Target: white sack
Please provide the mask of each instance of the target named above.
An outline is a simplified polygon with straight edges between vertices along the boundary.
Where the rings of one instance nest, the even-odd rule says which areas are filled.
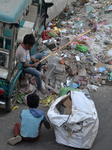
[[[51,106],[48,111],[48,116],[50,120],[51,123],[54,124],[54,129],[56,138],[56,142],[62,144],[73,147],[78,148],[90,149],[94,141],[98,131],[99,122],[97,112],[93,101],[85,96],[84,93],[75,91],[71,91],[72,107],[72,112],[70,115],[60,114],[61,113],[57,110],[56,105],[67,95],[58,98]]]

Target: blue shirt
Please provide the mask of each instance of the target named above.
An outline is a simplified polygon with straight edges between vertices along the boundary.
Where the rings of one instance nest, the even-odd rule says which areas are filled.
[[[40,123],[43,121],[44,123],[46,120],[46,119],[44,115],[44,112],[43,111],[36,108],[29,108],[31,109],[24,110],[22,111],[20,116],[21,118],[21,122],[20,133],[22,137],[27,137],[34,138],[38,136]]]

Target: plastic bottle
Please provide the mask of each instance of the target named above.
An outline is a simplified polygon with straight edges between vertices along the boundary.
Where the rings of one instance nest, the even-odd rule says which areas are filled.
[[[46,57],[47,53],[47,51],[43,51],[43,57]]]
[[[83,23],[80,19],[77,23],[79,29],[83,28]]]
[[[46,57],[47,53],[46,49],[47,49],[46,45],[43,45],[42,48],[43,54],[42,52],[43,57]]]
[[[90,67],[92,68],[90,68],[92,73],[98,73],[99,72],[99,68],[97,68],[93,66]]]

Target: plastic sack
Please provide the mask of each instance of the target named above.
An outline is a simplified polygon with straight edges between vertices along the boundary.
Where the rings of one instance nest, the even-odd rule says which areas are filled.
[[[71,91],[71,98],[72,104],[71,113],[70,115],[60,114],[60,113],[57,108],[57,104],[65,98],[67,97],[67,95],[60,97],[53,103],[52,104],[49,109],[47,114],[49,118],[51,123],[54,125],[54,129],[56,140],[56,142],[64,145],[73,147],[77,148],[90,149],[96,137],[98,130],[99,125],[99,121],[96,109],[93,101],[85,96],[84,93],[75,91]]]

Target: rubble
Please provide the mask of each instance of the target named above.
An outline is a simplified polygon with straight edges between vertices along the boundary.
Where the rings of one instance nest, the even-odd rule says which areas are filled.
[[[55,54],[46,59],[46,60],[43,64],[43,72],[45,76],[44,80],[46,89],[58,95],[61,87],[75,87],[78,89],[89,89],[89,92],[95,90],[96,92],[99,87],[107,84],[107,80],[111,82],[112,80],[112,73],[111,75],[112,67],[112,26],[111,22],[112,9],[112,5],[110,1],[92,0],[88,0],[79,1],[77,0],[72,2],[70,6],[67,6],[63,12],[49,23],[46,28],[42,35],[42,48],[37,50],[43,53],[44,57],[45,57],[51,53],[55,50],[66,44],[79,35],[84,32],[91,28],[91,32],[81,37],[71,44],[62,49]],[[33,84],[33,81],[30,82]],[[42,52],[46,51],[46,53]],[[28,85],[28,80],[27,83]]]

